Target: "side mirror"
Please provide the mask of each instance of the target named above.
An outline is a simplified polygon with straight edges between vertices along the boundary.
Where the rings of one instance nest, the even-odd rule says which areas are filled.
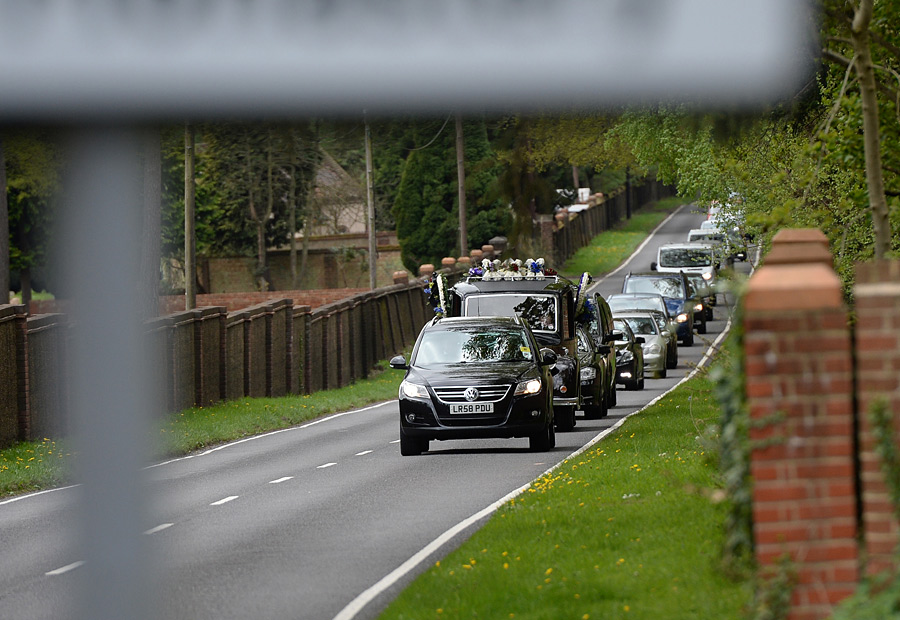
[[[641,336],[637,336],[636,338],[635,336],[635,342],[638,344],[643,344],[646,342],[645,338]]]
[[[655,261],[650,263],[650,268],[652,271],[656,271],[657,269],[657,264]]]
[[[405,370],[409,369],[409,366],[407,365],[405,357],[401,355],[398,355],[390,359],[389,364],[392,369]]]
[[[612,349],[609,345],[603,344],[604,345],[599,345],[597,348],[597,352],[602,355],[606,355],[610,353]]]
[[[613,330],[608,337],[608,341],[620,341],[625,339],[623,332]]]
[[[558,358],[557,354],[552,350],[548,348],[543,348],[540,350],[541,358],[540,365],[543,366],[553,365],[557,362]]]

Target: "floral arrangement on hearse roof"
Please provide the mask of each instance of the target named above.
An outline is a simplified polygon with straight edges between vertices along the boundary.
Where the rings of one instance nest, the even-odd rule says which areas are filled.
[[[548,276],[554,276],[558,273],[551,268],[545,266],[544,258],[533,259],[529,258],[524,261],[517,259],[495,260],[483,259],[481,266],[470,267],[469,278],[480,278],[485,281],[494,281],[505,280],[509,281],[518,280],[536,279],[541,280]]]
[[[593,279],[589,272],[584,272],[580,278],[576,293],[575,308],[575,319],[576,323],[583,326],[587,326],[597,319],[597,314],[595,305],[588,297],[587,290]]]
[[[435,273],[425,280],[425,286],[424,291],[427,296],[437,318],[442,318],[448,315],[446,302],[449,294],[449,286],[444,274],[439,273]]]

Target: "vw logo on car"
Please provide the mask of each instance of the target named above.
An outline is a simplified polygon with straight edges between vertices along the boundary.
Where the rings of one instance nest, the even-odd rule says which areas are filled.
[[[464,397],[467,401],[472,402],[477,400],[479,396],[479,391],[473,387],[468,387],[464,392]]]

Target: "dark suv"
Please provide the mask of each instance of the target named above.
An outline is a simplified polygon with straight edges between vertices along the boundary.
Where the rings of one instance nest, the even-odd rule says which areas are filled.
[[[408,364],[402,355],[390,360],[391,368],[407,370],[399,391],[400,427],[400,449],[403,456],[416,455],[428,450],[430,440],[528,437],[530,449],[546,452],[555,446],[552,385],[549,368],[556,360],[556,355],[549,349],[540,350],[537,340],[525,321],[517,317],[436,318],[421,330]]]
[[[665,301],[669,314],[676,322],[678,339],[686,346],[693,346],[693,333],[694,326],[698,328],[699,333],[706,333],[706,318],[703,308],[702,300],[698,296],[684,272],[672,273],[650,273],[630,273],[625,276],[622,293],[656,293],[662,295]]]
[[[582,408],[580,388],[580,364],[577,354],[577,342],[575,330],[575,285],[566,279],[556,275],[530,279],[488,280],[475,276],[453,285],[449,309],[450,316],[519,316],[527,321],[539,343],[557,353],[557,360],[552,369],[554,386],[553,401],[557,428],[561,431],[571,430],[575,425],[575,411]]]

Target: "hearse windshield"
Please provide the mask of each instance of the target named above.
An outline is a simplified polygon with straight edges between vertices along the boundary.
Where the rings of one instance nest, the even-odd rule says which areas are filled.
[[[706,267],[712,265],[712,252],[707,248],[661,248],[659,251],[659,266],[669,268],[688,267]]]
[[[470,295],[465,298],[465,316],[520,316],[528,322],[534,332],[556,332],[558,328],[557,314],[557,301],[556,296],[536,294],[506,293],[494,293],[481,295]]]

